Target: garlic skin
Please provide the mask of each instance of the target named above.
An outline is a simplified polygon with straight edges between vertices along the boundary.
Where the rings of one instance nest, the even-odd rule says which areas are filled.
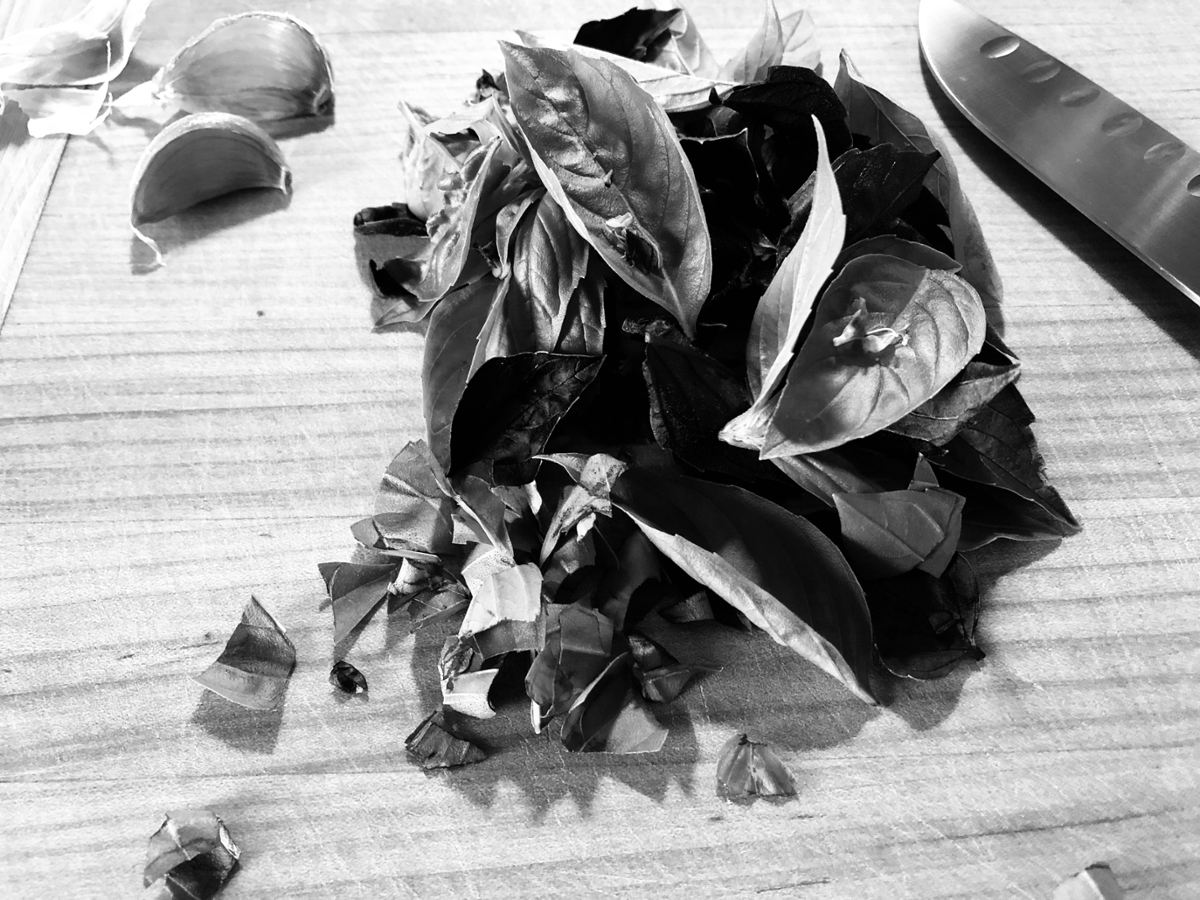
[[[304,117],[326,117],[332,115],[334,107],[332,67],[327,52],[310,29],[291,15],[271,12],[249,12],[217,20],[202,33],[187,43],[153,79],[153,95],[166,107],[191,113],[222,112],[243,116],[262,124]]]
[[[273,188],[290,195],[292,175],[276,142],[259,126],[245,117],[224,113],[201,113],[187,116],[170,124],[151,141],[136,166],[131,185],[131,225],[135,235],[153,250],[158,264],[162,265],[162,257],[156,244],[139,230],[139,226],[163,220],[201,202],[240,190],[252,188]]]

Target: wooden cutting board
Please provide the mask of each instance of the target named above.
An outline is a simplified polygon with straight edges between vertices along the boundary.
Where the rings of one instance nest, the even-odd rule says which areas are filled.
[[[986,590],[979,637],[988,659],[937,683],[879,682],[887,706],[874,711],[767,638],[704,625],[664,636],[675,655],[724,665],[658,713],[671,730],[663,752],[644,756],[573,755],[529,730],[523,706],[508,707],[484,729],[488,761],[428,776],[405,759],[403,737],[439,700],[433,669],[444,632],[417,634],[378,615],[348,657],[370,678],[370,699],[338,697],[328,685],[332,627],[316,565],[351,553],[350,521],[370,510],[376,481],[395,450],[420,435],[419,334],[372,335],[368,295],[355,270],[350,219],[359,208],[396,199],[396,99],[448,111],[499,57],[494,41],[516,26],[568,39],[580,21],[626,4],[381,0],[347,3],[262,3],[295,12],[328,43],[337,77],[337,124],[281,144],[295,176],[289,203],[258,193],[208,205],[161,226],[166,267],[140,275],[128,226],[128,182],[148,131],[114,123],[68,144],[39,221],[37,214],[61,141],[16,143],[19,120],[0,120],[0,283],[16,283],[0,346],[0,895],[25,898],[130,896],[139,890],[146,843],[166,810],[199,806],[219,813],[244,851],[224,898],[543,897],[1049,898],[1057,882],[1094,861],[1108,861],[1133,900],[1185,900],[1200,896],[1200,454],[1199,312],[973,131],[921,74],[912,1],[812,0],[827,67],[846,46],[863,74],[946,135],[1005,282],[1006,337],[1024,361],[1022,383],[1052,480],[1084,524],[1084,533],[1061,544],[1012,544],[977,559]],[[1070,61],[1194,145],[1200,145],[1200,59],[1193,46],[1200,13],[1177,2],[976,0],[975,7]],[[252,715],[205,692],[190,679],[216,656],[252,594],[286,625],[300,659],[281,713]],[[740,729],[771,742],[798,776],[799,798],[787,804],[727,805],[713,793],[717,752]],[[253,7],[251,2],[158,0],[127,79],[142,80],[214,17]],[[696,0],[691,10],[720,56],[747,40],[762,11],[752,0]],[[26,21],[10,0],[0,3],[0,22]]]

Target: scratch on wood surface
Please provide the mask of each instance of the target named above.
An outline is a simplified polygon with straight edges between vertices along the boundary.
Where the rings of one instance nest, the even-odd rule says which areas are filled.
[[[826,878],[815,879],[789,882],[781,885],[764,887],[756,889],[756,893],[766,893],[800,887],[814,886],[827,884],[831,883],[831,879]]]

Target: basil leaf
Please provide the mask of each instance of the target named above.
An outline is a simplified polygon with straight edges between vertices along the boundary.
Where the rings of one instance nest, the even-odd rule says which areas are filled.
[[[755,310],[746,351],[748,383],[755,396],[755,407],[761,410],[780,385],[791,363],[801,330],[810,315],[820,289],[828,277],[844,241],[847,223],[823,131],[815,128],[815,117],[813,121],[818,149],[818,163],[813,178],[814,189],[810,206],[812,213],[794,246],[784,259]]]
[[[778,389],[792,362],[802,328],[809,318],[818,293],[831,271],[844,239],[845,222],[822,128],[815,128],[818,150],[811,215],[795,245],[786,256],[759,301],[752,320],[745,352],[747,381],[755,399],[748,410],[726,423],[719,433],[719,440],[740,447],[761,451],[769,422],[778,402]]]
[[[911,461],[889,447],[882,448],[875,446],[876,434],[869,438],[851,442],[830,450],[774,458],[770,461],[793,481],[829,506],[834,506],[834,496],[839,493],[872,493],[903,487],[912,468]]]
[[[964,659],[982,660],[984,655],[974,642],[979,600],[979,589],[973,570],[961,555],[955,553],[944,574],[937,578],[925,571],[911,571],[899,576],[866,583],[865,587],[878,652],[885,667],[895,675],[924,680],[945,677]]]
[[[712,267],[711,245],[696,182],[673,128],[664,111],[627,74],[609,62],[588,58],[576,52],[502,44],[513,111],[531,150],[534,165],[548,192],[565,210],[568,219],[621,279],[675,316],[689,335],[694,334],[696,321],[709,290]]]
[[[932,269],[938,269],[957,274],[962,268],[960,263],[944,253],[926,244],[901,238],[892,234],[883,234],[853,242],[844,248],[834,265],[835,270],[840,271],[849,261],[858,257],[873,254],[879,254],[896,257]]]
[[[816,118],[824,128],[831,158],[836,158],[851,147],[850,132],[846,124],[846,109],[832,87],[811,69],[789,66],[778,66],[771,70],[765,81],[734,88],[723,101],[724,105],[742,114],[751,121],[768,126],[774,131],[796,137],[811,148],[812,158],[791,160],[791,166],[802,170],[800,178],[812,168],[816,151],[812,118]]]
[[[425,121],[413,107],[401,100],[398,104],[402,125],[400,136],[401,175],[399,189],[402,200],[418,219],[426,220],[441,209],[444,203],[444,193],[438,185],[445,176],[458,171],[459,163],[447,148],[424,132]]]
[[[479,281],[449,294],[434,308],[426,335],[422,368],[422,387],[423,407],[429,451],[444,471],[449,469],[451,458],[451,431],[456,410],[466,385],[469,371],[480,333],[501,282],[489,275]]]
[[[480,336],[480,343],[472,366],[473,372],[487,359],[533,351],[553,352],[559,350],[562,337],[571,331],[575,323],[568,320],[573,300],[576,317],[583,315],[579,290],[588,266],[590,251],[588,244],[569,224],[561,207],[547,194],[541,193],[524,212],[518,207],[519,218],[503,252],[512,256],[508,287],[494,305]],[[594,327],[572,343],[590,345],[599,353],[598,339]],[[596,285],[594,281],[588,285],[587,313],[594,321]]]
[[[1080,525],[1059,494],[1047,481],[1043,459],[1030,426],[1034,418],[1015,385],[1010,384],[1002,390],[964,426],[958,435],[946,445],[942,455],[929,457],[934,464],[961,478],[1004,489],[1039,507],[1049,516],[1033,514],[1033,522],[1027,522],[1023,528],[1036,524],[1038,531],[1021,534],[1002,534],[1008,537],[1058,537],[1078,533]]]
[[[657,45],[652,53],[648,55],[647,62],[697,76],[715,78],[719,75],[720,66],[707,45],[690,14],[671,0],[643,0],[643,4],[662,10],[674,10],[676,14],[669,24],[671,40],[664,44]]]
[[[879,493],[841,493],[834,495],[847,557],[863,580],[893,576],[918,568],[940,578],[957,547],[965,501],[962,496],[940,487],[929,488]]]
[[[679,10],[655,10],[632,8],[617,16],[607,19],[588,21],[580,27],[574,39],[575,44],[595,48],[643,62],[658,46],[670,38],[670,25],[679,14]]]
[[[846,212],[846,240],[852,242],[871,236],[888,227],[896,217],[916,199],[922,189],[922,180],[936,161],[938,155],[900,149],[891,144],[880,144],[866,151],[849,149],[833,163],[839,194]],[[778,241],[781,247],[789,247],[808,218],[812,204],[813,185],[811,179],[788,201],[793,220]]]
[[[655,470],[630,469],[617,480],[611,496],[614,504],[633,519],[658,550],[692,577],[736,608],[779,643],[790,648],[845,684],[861,700],[874,704],[868,678],[872,642],[869,615],[861,588],[839,550],[813,524],[746,490]]]
[[[719,362],[698,349],[674,341],[647,336],[643,368],[650,404],[650,419],[652,431],[659,446],[672,451],[684,462],[701,471],[719,473],[746,481],[779,480],[773,467],[763,465],[755,452],[718,441],[717,434],[721,427],[750,403],[744,383]]]
[[[448,201],[427,223],[431,241],[422,257],[387,262],[381,268],[420,301],[438,300],[460,283],[473,247],[472,238],[480,218],[489,219],[483,208],[486,204],[496,204],[492,214],[502,205],[500,187],[507,179],[517,161],[515,154],[498,137],[485,147],[481,147],[467,157],[459,173],[450,176],[459,186],[447,191]],[[510,184],[508,191],[520,190],[516,184]]]
[[[761,456],[770,458],[831,448],[887,427],[940,391],[980,349],[984,338],[985,320],[978,294],[958,276],[891,257],[872,255],[852,260],[827,288],[814,315],[814,325],[789,373],[775,410],[769,422]]]
[[[875,142],[891,143],[911,147],[924,153],[939,152],[939,158],[927,175],[924,183],[948,212],[955,257],[963,266],[963,276],[979,293],[986,308],[999,308],[1002,292],[1000,281],[973,208],[960,186],[956,170],[940,137],[928,131],[919,118],[897,104],[882,92],[863,80],[847,54],[843,50],[834,89],[848,112],[847,123],[851,132],[863,135]]]
[[[192,677],[205,688],[232,702],[251,709],[266,710],[277,708],[283,701],[289,679],[296,662],[295,648],[283,629],[253,595],[243,611],[242,616],[218,658],[205,671]]]
[[[937,446],[944,445],[954,437],[1006,386],[1015,382],[1020,373],[1020,365],[1016,358],[996,347],[986,338],[983,348],[950,383],[933,397],[887,428],[888,431]]]
[[[817,43],[815,22],[808,10],[799,10],[781,18],[781,29],[784,42],[783,65],[806,68],[816,70],[820,64],[820,51]]]
[[[772,67],[778,66],[782,61],[785,46],[781,23],[773,0],[766,0],[763,19],[745,47],[738,52],[722,67],[721,74],[726,79],[743,84],[763,80]]]
[[[451,434],[451,463],[447,470],[449,475],[482,461],[491,464],[494,481],[499,484],[523,484],[533,479],[537,464],[531,457],[540,453],[559,421],[600,370],[602,358],[537,352],[490,360],[482,365],[466,387],[455,412]]]

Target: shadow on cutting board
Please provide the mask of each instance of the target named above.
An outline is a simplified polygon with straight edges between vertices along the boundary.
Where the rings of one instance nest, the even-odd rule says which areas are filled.
[[[268,214],[288,208],[292,195],[272,188],[256,188],[243,190],[203,202],[162,221],[142,226],[141,230],[158,244],[165,265],[169,265],[172,252],[205,239],[214,234],[243,224]],[[135,236],[130,236],[130,269],[133,274],[144,275],[163,267],[156,263],[154,251]]]
[[[1179,291],[1093,223],[970,123],[946,96],[922,61],[922,70],[926,86],[945,131],[951,133],[964,152],[985,175],[1068,250],[1100,276],[1116,294],[1126,298],[1164,333],[1200,360],[1200,310]],[[1097,305],[1102,308],[1107,299],[1097,296]],[[990,240],[985,223],[984,238]]]
[[[260,754],[272,754],[278,741],[283,715],[284,703],[275,709],[266,711],[251,710],[229,702],[208,690],[204,690],[191,719],[192,723],[235,750]]]

